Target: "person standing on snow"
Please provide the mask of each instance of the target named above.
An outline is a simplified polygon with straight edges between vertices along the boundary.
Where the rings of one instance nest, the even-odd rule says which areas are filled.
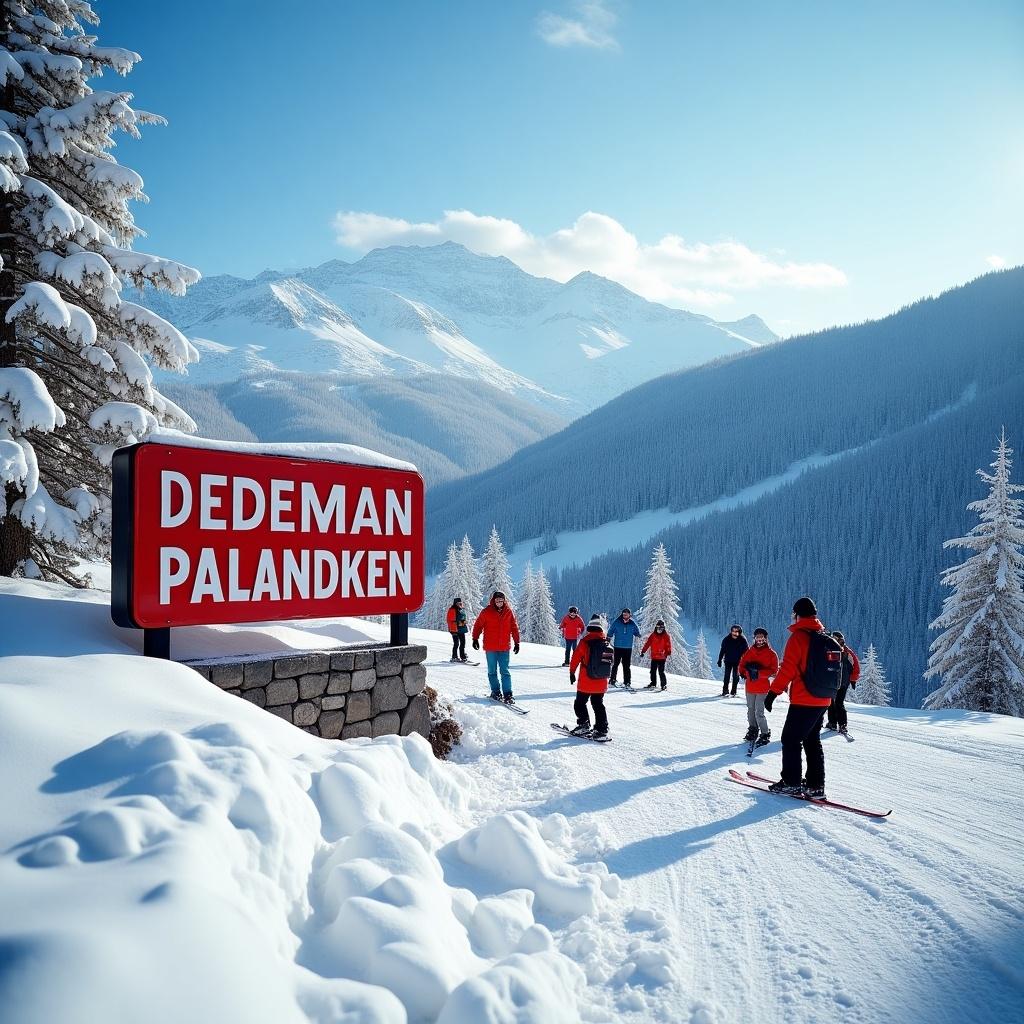
[[[746,639],[743,635],[742,628],[737,622],[731,626],[729,633],[723,638],[717,662],[719,667],[725,666],[722,696],[728,696],[731,678],[731,695],[735,697],[739,678],[738,667],[739,662],[749,645]]]
[[[575,650],[580,639],[587,627],[579,613],[576,606],[571,606],[560,624],[560,630],[565,643],[565,651],[563,667],[569,666],[571,657]]]
[[[800,597],[793,606],[793,621],[778,672],[771,683],[764,708],[770,713],[775,697],[790,688],[790,706],[782,732],[782,778],[768,788],[774,792],[824,800],[825,767],[820,732],[824,715],[838,687],[841,647],[824,629],[813,601],[808,597]],[[802,780],[802,755],[807,755],[806,779]]]
[[[667,685],[665,670],[666,661],[672,655],[672,646],[671,637],[666,630],[664,620],[658,618],[654,630],[644,643],[641,652],[641,658],[649,649],[651,653],[650,682],[646,689],[653,690],[657,688],[657,678],[660,674],[660,687],[663,692]]]
[[[473,626],[472,643],[474,650],[480,650],[480,634],[484,635],[484,647],[491,698],[514,704],[509,666],[509,649],[518,656],[520,649],[520,633],[514,613],[507,603],[503,592],[495,591],[486,607],[480,612]]]
[[[457,597],[453,602],[447,613],[447,625],[452,638],[453,645],[451,662],[467,662],[466,647],[466,636],[468,632],[468,617],[463,607],[462,599]]]
[[[608,630],[607,639],[612,645],[614,650],[610,682],[610,686],[617,687],[616,675],[620,663],[623,669],[624,688],[631,689],[631,659],[634,639],[640,636],[640,631],[631,617],[631,609],[623,608],[622,612],[612,623]]]
[[[608,721],[604,701],[610,673],[610,652],[604,631],[601,616],[593,614],[587,626],[587,630],[573,654],[570,665],[570,680],[577,685],[577,695],[573,704],[577,725],[571,732],[576,736],[589,735],[593,740],[608,741]],[[588,703],[594,710],[594,728],[591,732]]]
[[[845,736],[847,732],[847,713],[844,700],[851,685],[855,690],[860,673],[860,667],[859,660],[853,650],[846,646],[844,636],[841,631],[836,630],[831,634],[843,648],[843,655],[841,666],[842,677],[840,687],[828,709],[826,731],[837,731]]]
[[[770,732],[765,714],[765,700],[768,693],[770,680],[779,670],[778,654],[770,647],[767,629],[759,627],[754,630],[754,643],[741,657],[738,668],[739,674],[744,678],[748,717],[748,729],[744,738],[746,742],[757,741],[757,746],[766,745],[770,739]]]

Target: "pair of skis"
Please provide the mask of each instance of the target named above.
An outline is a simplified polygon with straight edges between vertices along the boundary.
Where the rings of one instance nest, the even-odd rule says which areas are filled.
[[[577,739],[587,740],[592,742],[603,743],[611,742],[611,738],[606,735],[600,737],[596,736],[592,733],[582,734],[575,734],[567,725],[556,723],[550,723],[552,729],[564,735]]]
[[[771,795],[785,796],[815,804],[849,812],[871,818],[886,818],[892,813],[891,809],[885,812],[873,811],[824,799],[818,799],[796,794],[775,793]],[[775,781],[749,771],[744,775],[734,769],[729,769],[729,778],[736,783],[764,792],[772,793],[767,786]]]

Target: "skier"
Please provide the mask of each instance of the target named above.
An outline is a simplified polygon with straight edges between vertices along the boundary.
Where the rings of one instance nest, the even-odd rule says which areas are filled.
[[[764,712],[766,695],[769,691],[770,678],[778,672],[779,666],[778,656],[769,643],[768,631],[762,626],[754,630],[754,644],[741,657],[738,668],[739,674],[744,678],[748,717],[748,729],[744,738],[747,743],[756,740],[756,746],[766,745],[770,739],[770,732]]]
[[[717,663],[719,667],[725,666],[722,696],[729,696],[730,677],[731,679],[731,696],[735,697],[739,678],[738,665],[742,656],[748,648],[748,643],[742,632],[742,628],[737,622],[730,627],[730,632],[723,639],[721,645]]]
[[[631,617],[631,611],[628,607],[622,609],[620,615],[616,618],[608,629],[607,640],[612,644],[614,651],[610,682],[611,687],[617,687],[616,675],[620,663],[623,669],[624,689],[631,689],[631,660],[634,638],[639,638],[640,634],[638,627]]]
[[[588,735],[597,741],[608,741],[608,721],[604,701],[610,670],[608,658],[610,652],[600,616],[595,614],[590,617],[585,636],[581,639],[572,657],[570,665],[570,680],[577,685],[577,694],[573,705],[578,725],[571,731],[575,736]],[[594,728],[591,732],[588,702],[594,712]]]
[[[672,655],[672,646],[671,637],[666,630],[664,620],[658,618],[654,630],[644,643],[641,652],[641,658],[649,649],[651,653],[650,683],[646,688],[652,690],[657,688],[657,678],[660,674],[660,687],[663,692],[667,685],[665,670],[666,661]]]
[[[808,597],[800,597],[793,606],[793,621],[778,672],[771,683],[764,708],[769,712],[776,697],[790,687],[790,706],[782,732],[782,778],[769,787],[773,792],[824,799],[825,766],[820,734],[822,720],[836,690],[838,681],[838,663],[841,651],[837,642],[824,630],[813,601]],[[801,779],[802,751],[807,757],[806,781]],[[822,675],[829,678],[823,683]]]
[[[579,614],[576,606],[571,606],[560,624],[560,630],[565,642],[565,651],[563,667],[569,666],[571,657],[577,646],[580,638],[586,629],[586,625]]]
[[[488,604],[478,615],[472,630],[472,645],[475,651],[480,649],[480,634],[484,634],[484,647],[491,698],[514,704],[509,666],[509,647],[518,656],[520,649],[520,632],[514,613],[507,604],[504,592],[495,591]],[[501,679],[501,686],[499,691],[499,670]]]
[[[465,644],[468,631],[468,617],[463,607],[462,598],[456,597],[447,613],[447,621],[448,629],[452,637],[453,646],[451,660],[453,662],[464,662],[468,661]]]
[[[837,731],[843,735],[847,735],[847,712],[845,706],[845,698],[849,687],[856,689],[856,684],[860,674],[860,666],[858,657],[853,650],[846,646],[844,636],[841,631],[836,630],[831,634],[843,647],[843,657],[841,663],[842,677],[840,687],[828,709],[826,731]]]

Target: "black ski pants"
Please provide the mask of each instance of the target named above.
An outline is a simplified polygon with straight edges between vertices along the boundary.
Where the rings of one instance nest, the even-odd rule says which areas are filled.
[[[462,632],[451,633],[453,642],[452,659],[457,658],[461,660],[466,660],[466,633]]]
[[[662,689],[666,688],[667,684],[665,669],[665,659],[652,659],[650,667],[650,677],[651,685],[655,685],[658,681],[657,676],[660,676],[660,684]]]
[[[615,647],[613,653],[613,662],[611,672],[611,681],[613,684],[616,680],[618,667],[622,665],[624,685],[628,686],[631,685],[631,664],[632,648],[621,648]]]
[[[593,707],[596,732],[604,733],[608,732],[608,721],[604,701],[604,693],[578,693],[574,702],[574,711],[578,725],[590,725],[588,702]]]
[[[569,665],[572,657],[578,645],[579,641],[578,639],[565,639],[565,658],[564,665]]]
[[[782,781],[788,785],[800,786],[802,775],[802,755],[807,755],[806,780],[809,787],[816,788],[824,786],[825,776],[824,756],[821,741],[820,732],[826,709],[822,707],[790,704],[781,736],[782,752]]]
[[[827,723],[829,727],[834,729],[838,727],[845,728],[847,725],[847,713],[845,705],[845,699],[849,686],[849,682],[841,686],[828,709],[827,716]]]
[[[731,692],[734,697],[737,692],[737,687],[739,679],[738,667],[738,663],[732,664],[726,662],[724,674],[722,695],[726,695],[729,691],[730,678],[731,676]]]

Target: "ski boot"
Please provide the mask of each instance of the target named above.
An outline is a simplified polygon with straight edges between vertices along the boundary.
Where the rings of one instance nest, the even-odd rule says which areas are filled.
[[[838,733],[844,737],[848,735],[848,727],[845,725],[838,727]]]
[[[587,737],[591,733],[592,728],[589,722],[585,723],[580,723],[570,731],[570,735],[578,737]]]
[[[750,742],[756,739],[758,734],[758,730],[756,726],[750,726],[748,729],[744,737],[744,742]]]
[[[506,704],[514,704],[515,700],[513,694],[509,693],[501,695],[501,700]]]
[[[777,794],[793,796],[800,796],[804,795],[803,785],[799,784],[795,785],[789,785],[781,779],[776,782],[768,786],[769,791]]]
[[[643,688],[646,690],[656,690],[657,688],[657,684],[652,682],[645,687]]]
[[[770,739],[770,729],[768,732],[760,734],[757,739],[755,743],[755,747],[763,746],[769,743]]]
[[[493,692],[489,694],[489,699],[490,699],[496,702],[503,702],[503,698],[501,692]]]
[[[809,799],[815,799],[822,800],[827,799],[823,783],[821,786],[810,786],[805,779],[802,786],[803,790],[803,795]]]
[[[826,732],[837,732],[838,730],[837,726],[830,724],[826,724],[821,731]]]
[[[607,731],[602,732],[595,730],[588,735],[590,739],[596,742],[606,742],[610,741],[610,737],[608,736]]]
[[[618,688],[618,683],[614,679],[610,679],[609,682],[609,686],[611,687]]]

